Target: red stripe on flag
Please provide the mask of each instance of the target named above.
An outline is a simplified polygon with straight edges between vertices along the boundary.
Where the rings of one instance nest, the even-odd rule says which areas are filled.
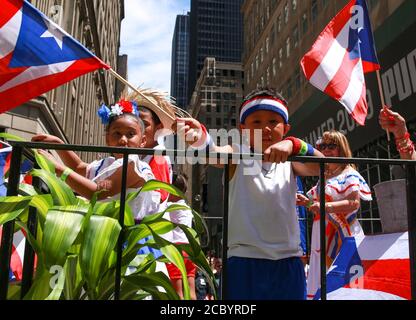
[[[346,51],[343,61],[339,69],[333,78],[328,84],[328,85],[324,92],[328,95],[332,97],[337,100],[339,100],[343,97],[345,93],[348,88],[351,78],[351,76],[355,67],[360,60],[358,59],[351,60],[348,52]]]
[[[2,59],[0,59],[0,86],[17,76],[28,68],[29,67],[9,68],[9,65],[11,61],[13,56],[13,51],[6,56]]]
[[[23,4],[23,0],[0,0],[0,8],[1,6],[0,15],[0,28],[10,20],[21,8]]]
[[[9,153],[6,158],[6,159],[3,172],[4,176],[7,173],[10,167],[11,155],[13,154]]]
[[[351,16],[350,12],[352,7],[356,4],[356,0],[352,0],[334,17],[321,33],[307,54],[302,58],[301,62],[301,66],[308,81],[312,76],[321,63],[333,43],[341,31],[347,23],[349,23]]]
[[[351,115],[356,122],[362,126],[364,126],[367,115],[368,106],[366,96],[367,92],[365,82],[363,85],[363,90],[360,99],[356,105]]]
[[[381,291],[393,294],[409,300],[411,299],[410,280],[410,259],[389,259],[385,260],[381,260],[361,261],[365,271],[364,276],[364,289]]]
[[[2,103],[0,106],[0,114],[22,104],[27,101],[38,96],[82,75],[93,71],[100,68],[107,68],[109,67],[96,58],[89,58],[87,59],[79,60],[77,61],[64,71],[56,74],[44,76],[19,85],[0,93],[0,100]],[[13,100],[8,98],[13,97]]]

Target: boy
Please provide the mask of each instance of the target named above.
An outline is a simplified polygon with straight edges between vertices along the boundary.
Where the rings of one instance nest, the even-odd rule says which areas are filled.
[[[289,156],[301,155],[322,156],[320,152],[304,142],[294,137],[283,138],[290,129],[287,103],[280,94],[269,88],[255,90],[246,97],[240,109],[240,129],[249,132],[248,142],[239,145],[219,147],[214,145],[205,128],[197,121],[193,119],[178,120],[178,136],[197,137],[201,131],[203,139],[193,139],[193,146],[199,148],[205,144],[214,152],[230,153],[234,152],[247,153],[264,153],[264,161],[254,160],[244,160],[230,166],[228,245],[226,299],[235,300],[302,300],[306,298],[306,285],[303,265],[300,259],[302,255],[295,202],[297,189],[296,176],[315,176],[319,174],[319,165],[310,163],[292,163],[286,162]],[[256,132],[261,134],[262,139],[259,146],[255,142]]]

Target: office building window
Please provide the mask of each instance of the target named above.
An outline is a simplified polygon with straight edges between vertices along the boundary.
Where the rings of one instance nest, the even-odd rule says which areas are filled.
[[[312,0],[311,13],[311,22],[313,25],[316,21],[318,14],[318,4],[317,0]]]
[[[284,23],[286,24],[288,23],[289,15],[289,5],[290,4],[286,3],[284,9]]]

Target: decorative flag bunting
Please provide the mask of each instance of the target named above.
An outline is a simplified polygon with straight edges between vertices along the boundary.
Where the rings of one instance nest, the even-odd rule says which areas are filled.
[[[367,114],[366,87],[364,74],[375,71],[380,69],[375,49],[371,25],[365,0],[351,0],[324,29],[308,53],[303,57],[301,64],[304,74],[311,84],[317,88],[341,103],[346,108],[348,112],[360,125],[364,125]]]
[[[0,0],[0,113],[4,112],[86,73],[102,68],[109,69],[110,67],[104,63],[76,40],[63,30],[27,1],[19,0]]]
[[[327,275],[327,298],[330,300],[402,300],[411,298],[410,279],[410,267],[408,237],[408,232],[403,233],[385,234],[371,236],[357,237],[352,237],[345,239],[337,258],[329,269]],[[320,291],[319,289],[314,299],[320,299]]]

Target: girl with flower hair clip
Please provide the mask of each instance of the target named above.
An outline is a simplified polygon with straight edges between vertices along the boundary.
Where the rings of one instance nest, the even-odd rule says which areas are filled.
[[[58,161],[45,151],[40,152],[55,164],[56,174],[76,192],[87,199],[91,199],[95,192],[100,191],[98,200],[117,199],[121,191],[123,154],[115,154],[105,158],[88,163],[82,161],[78,155],[72,151],[59,150],[58,153],[63,163]],[[133,102],[122,99],[114,105],[109,107],[103,104],[98,111],[98,115],[105,126],[105,138],[107,146],[112,147],[143,148],[146,143],[143,121],[140,119],[137,105]],[[127,184],[127,193],[135,191],[143,186],[146,181],[154,179],[154,176],[148,164],[139,159],[139,155],[128,155]],[[157,212],[161,196],[155,192],[143,192],[129,204],[135,215],[135,220],[141,220],[145,215]],[[31,141],[63,144],[64,142],[56,136],[41,134],[33,137]]]

